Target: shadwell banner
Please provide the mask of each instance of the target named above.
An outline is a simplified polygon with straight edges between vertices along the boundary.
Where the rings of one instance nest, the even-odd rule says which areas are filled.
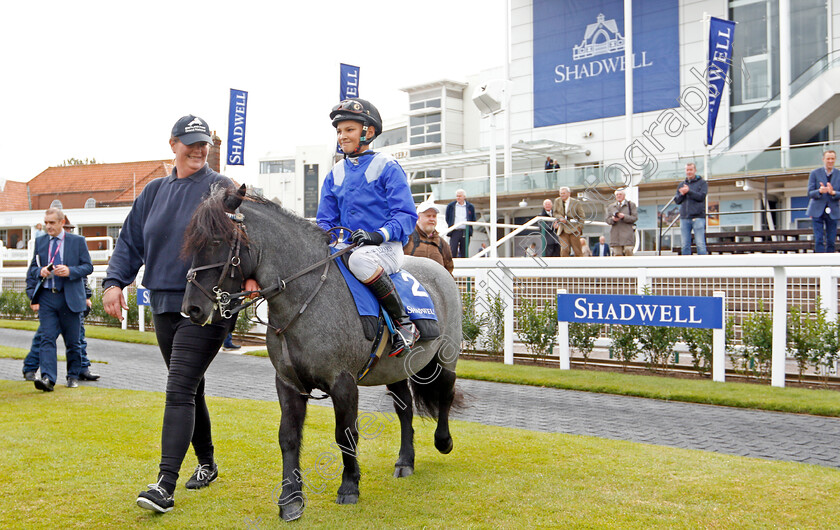
[[[541,127],[625,115],[624,87],[625,48],[623,0],[533,0],[534,127]],[[633,105],[635,113],[678,107],[679,89],[679,0],[635,0],[633,4]]]

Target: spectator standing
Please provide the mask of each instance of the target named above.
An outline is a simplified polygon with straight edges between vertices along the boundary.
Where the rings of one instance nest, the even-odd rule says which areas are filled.
[[[37,238],[46,234],[47,233],[43,230],[43,226],[40,222],[35,225],[35,230],[33,239],[37,239]]]
[[[87,306],[84,287],[85,279],[93,270],[92,262],[84,238],[63,231],[64,213],[58,208],[49,208],[45,214],[45,226],[48,234],[37,239],[33,257],[27,276],[27,293],[30,298],[32,309],[38,313],[42,335],[39,354],[40,378],[34,380],[35,387],[46,392],[52,391],[57,378],[57,352],[56,343],[59,333],[64,339],[68,366],[67,373],[67,388],[76,388],[82,371],[80,338],[81,316]]]
[[[693,162],[685,165],[686,179],[679,185],[673,201],[680,206],[680,219],[682,243],[681,255],[691,255],[691,235],[693,230],[698,255],[703,255],[707,254],[705,238],[706,224],[706,198],[708,190],[707,183],[702,177],[696,174],[696,166]]]
[[[418,217],[415,228],[409,237],[408,243],[404,247],[404,254],[413,256],[429,258],[443,266],[452,275],[454,267],[450,246],[444,241],[436,230],[438,220],[437,216],[440,212],[440,207],[433,203],[423,203],[417,207]]]
[[[463,189],[456,190],[456,200],[449,203],[446,209],[446,223],[450,227],[466,222],[475,222],[476,218],[474,205],[466,200],[466,195]],[[450,232],[450,248],[452,256],[462,258],[467,257],[467,247],[468,239],[472,233],[472,228],[470,225],[462,226]]]
[[[553,208],[554,216],[557,220],[554,224],[555,229],[561,245],[561,256],[566,257],[570,256],[570,251],[574,250],[574,255],[578,257],[582,254],[580,239],[584,222],[584,211],[580,201],[571,198],[571,193],[569,187],[561,187],[559,190],[559,196],[554,202]]]
[[[560,257],[561,249],[558,237],[553,226],[555,222],[545,220],[539,222],[541,234],[544,243],[543,248],[544,248],[543,257]],[[543,203],[543,211],[539,214],[544,217],[554,217],[553,212],[553,204],[551,199],[545,199]]]
[[[95,381],[99,379],[100,375],[90,371],[91,364],[87,354],[87,344],[85,336],[84,318],[87,317],[91,310],[91,300],[92,292],[88,283],[87,278],[84,279],[84,286],[86,307],[81,317],[80,332],[81,372],[79,376],[80,380]],[[36,372],[40,364],[40,346],[43,335],[40,325],[33,338],[29,352],[24,360],[23,367],[24,379],[28,381],[35,381],[36,377]],[[76,228],[65,214],[63,229],[67,232],[72,234],[71,229]],[[69,358],[68,360],[68,373],[69,371]]]
[[[234,344],[232,338],[232,333],[228,333],[223,343],[222,351],[229,352],[240,350],[241,346]]]
[[[838,204],[840,196],[837,192],[840,187],[840,171],[834,168],[836,160],[836,153],[832,150],[828,150],[823,153],[823,167],[815,169],[810,172],[808,186],[809,203],[807,209],[806,214],[811,217],[815,244],[815,253],[834,253],[837,229],[837,221],[840,217],[840,208]]]
[[[199,117],[189,115],[176,120],[168,142],[175,157],[172,174],[150,181],[134,202],[125,220],[103,281],[103,305],[106,313],[122,320],[122,309],[128,309],[121,290],[133,282],[140,267],[145,264],[144,284],[150,291],[150,301],[158,344],[167,368],[166,394],[161,437],[161,455],[157,480],[138,495],[136,502],[139,507],[162,513],[170,511],[175,503],[173,496],[183,460],[192,443],[199,464],[185,486],[190,490],[206,487],[218,477],[218,467],[215,462],[210,417],[204,394],[205,373],[234,324],[234,318],[202,326],[193,323],[180,313],[190,261],[181,257],[185,230],[196,208],[214,186],[233,187],[233,181],[209,168],[206,162],[212,140],[208,124]]]
[[[632,256],[634,252],[635,240],[635,224],[638,218],[637,206],[631,201],[626,199],[625,191],[618,189],[615,193],[615,202],[609,205],[607,211],[606,222],[611,226],[610,233],[610,244],[612,248],[612,252],[617,256]]]
[[[580,239],[581,251],[581,257],[592,257],[592,252],[588,245],[588,244],[585,238],[581,237]]]
[[[605,240],[605,236],[599,236],[599,243],[595,245],[592,251],[592,255],[596,257],[605,257],[610,256],[610,245],[607,244]]]

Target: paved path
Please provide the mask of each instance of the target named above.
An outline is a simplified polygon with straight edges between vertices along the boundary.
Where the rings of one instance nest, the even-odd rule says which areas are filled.
[[[465,380],[458,380],[459,388],[470,396],[469,407],[452,417],[460,420],[540,431],[585,435],[675,447],[713,451],[727,454],[799,462],[840,468],[840,419],[673,402],[582,392]],[[160,391],[165,387],[165,368],[157,347],[90,339],[89,348],[93,358],[109,363],[93,365],[103,378],[95,383],[81,383],[98,387]],[[206,393],[215,396],[275,401],[273,370],[267,358],[220,353],[208,369]],[[360,393],[360,409],[375,411],[391,401],[384,396],[384,387],[362,387]],[[0,345],[28,348],[34,333],[0,328]],[[21,380],[22,360],[0,359],[0,379]],[[59,379],[63,382],[63,363],[59,363]],[[314,404],[329,405],[329,400],[323,400]]]

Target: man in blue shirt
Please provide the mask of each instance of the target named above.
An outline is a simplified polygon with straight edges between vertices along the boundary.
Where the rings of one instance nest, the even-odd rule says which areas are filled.
[[[332,109],[330,118],[337,132],[339,146],[345,157],[335,165],[324,181],[316,221],[325,231],[341,225],[352,230],[351,240],[360,246],[349,256],[348,267],[355,277],[371,289],[390,316],[395,326],[391,356],[403,356],[420,336],[416,327],[410,320],[389,275],[398,272],[404,260],[403,248],[414,229],[418,218],[405,172],[393,157],[370,150],[370,144],[382,128],[379,112],[370,102],[359,98],[351,98],[341,102]]]

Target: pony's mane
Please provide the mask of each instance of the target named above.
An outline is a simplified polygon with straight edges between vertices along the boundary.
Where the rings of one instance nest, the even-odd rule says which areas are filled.
[[[221,241],[230,245],[235,241],[237,235],[247,243],[247,236],[240,223],[234,221],[225,210],[225,199],[236,192],[221,184],[216,184],[211,189],[209,196],[201,202],[196,209],[186,230],[181,255],[186,258],[202,250],[215,241]],[[316,238],[328,243],[329,237],[323,230],[305,219],[275,203],[260,196],[247,194],[243,198],[243,205],[250,204],[258,205],[271,211],[267,215],[281,217],[282,221],[299,225],[301,229],[305,230],[308,238]]]

